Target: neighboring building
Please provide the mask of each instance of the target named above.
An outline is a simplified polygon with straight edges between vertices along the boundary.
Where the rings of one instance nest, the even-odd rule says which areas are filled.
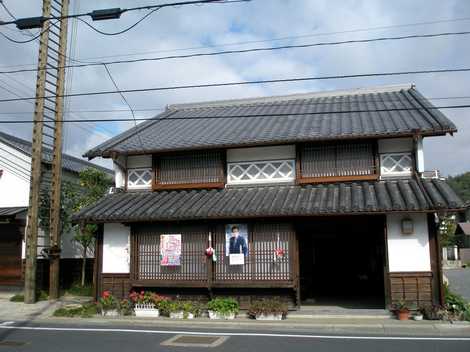
[[[462,222],[457,224],[456,232],[455,233],[457,241],[458,258],[462,264],[470,264],[470,222]]]
[[[441,302],[442,292],[439,245],[436,235],[435,212],[460,210],[463,204],[444,180],[423,178],[424,166],[423,138],[456,132],[456,127],[411,85],[261,98],[232,100],[170,106],[160,115],[107,141],[86,153],[89,158],[102,157],[114,159],[116,191],[75,215],[75,220],[103,224],[97,243],[97,294],[106,288],[121,297],[133,288],[151,288],[170,294],[204,297],[215,295],[233,295],[245,306],[253,296],[281,296],[295,304],[312,302],[360,307],[384,307],[403,298],[423,306]],[[205,255],[209,246],[215,249],[215,257]]]
[[[24,260],[24,237],[29,199],[30,184],[31,154],[32,147],[31,142],[0,132],[0,285],[19,285],[22,281],[22,257]],[[100,169],[113,177],[112,171],[81,159],[63,154],[63,179],[72,182],[77,182],[79,171],[89,167]],[[64,270],[70,273],[69,269],[74,267],[77,261],[81,256],[80,250],[72,240],[72,233],[67,233],[62,238],[62,251],[61,256]],[[52,151],[46,148],[43,153],[43,182],[45,186],[50,181],[51,173]],[[47,262],[41,254],[42,250],[47,247],[49,242],[41,229],[38,240],[38,253],[40,260],[38,266],[40,274],[44,272],[44,266],[47,266]],[[40,281],[46,281],[47,277],[43,277]]]

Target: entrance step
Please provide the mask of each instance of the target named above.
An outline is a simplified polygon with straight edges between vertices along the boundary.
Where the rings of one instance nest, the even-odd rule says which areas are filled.
[[[306,318],[304,319],[325,318],[352,319],[393,319],[394,317],[393,313],[385,309],[361,309],[347,308],[336,306],[301,306],[299,310],[288,313],[290,317],[299,319]]]

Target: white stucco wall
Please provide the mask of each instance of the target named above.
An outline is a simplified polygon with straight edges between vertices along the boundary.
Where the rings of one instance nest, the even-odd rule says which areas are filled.
[[[253,161],[262,160],[274,160],[291,159],[295,159],[296,155],[295,149],[295,145],[284,145],[280,146],[258,147],[246,148],[227,149],[227,162]]]
[[[129,273],[130,267],[130,228],[121,224],[111,223],[113,224],[104,224],[103,241],[103,256],[102,273]]]
[[[150,155],[138,155],[134,156],[128,156],[127,159],[127,168],[141,168],[152,167],[152,156]]]
[[[412,138],[390,138],[388,139],[380,139],[378,142],[378,151],[380,154],[385,153],[394,153],[413,152],[413,142]]]
[[[10,147],[0,142],[0,169],[4,171],[0,179],[0,207],[7,207],[28,206],[29,200],[29,185],[31,158],[13,148]]]
[[[395,272],[431,271],[429,240],[429,235],[426,214],[389,214],[387,217],[387,240],[388,250],[389,272]],[[414,233],[407,235],[401,233],[401,223],[402,219],[407,217],[411,218],[414,223]]]

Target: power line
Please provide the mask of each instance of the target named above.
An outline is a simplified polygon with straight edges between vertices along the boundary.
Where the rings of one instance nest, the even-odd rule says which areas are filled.
[[[417,22],[413,23],[392,25],[386,26],[370,27],[347,30],[339,31],[306,34],[294,36],[287,36],[267,39],[235,42],[200,46],[180,48],[157,50],[127,54],[119,54],[84,58],[84,60],[103,59],[103,58],[118,57],[142,55],[161,53],[193,50],[202,49],[244,45],[249,44],[254,44],[279,41],[292,40],[315,37],[350,33],[371,31],[388,29],[397,28],[418,26],[434,24],[455,22],[464,21],[470,21],[470,17],[459,18],[447,19],[423,22]]]
[[[286,83],[293,82],[303,82],[319,80],[344,79],[355,78],[395,76],[422,74],[450,73],[461,72],[470,72],[470,67],[464,67],[466,68],[423,70],[388,72],[358,74],[340,75],[286,78],[262,80],[225,82],[221,83],[213,83],[171,86],[162,87],[142,88],[128,89],[117,91],[101,91],[65,94],[61,97],[72,97],[95,96],[126,93],[137,93],[157,91],[165,91],[187,89],[207,88],[218,87],[240,86],[262,84]],[[4,99],[0,99],[0,103],[5,102],[9,102],[31,100],[53,98],[57,96],[51,95],[53,96],[44,96]]]
[[[32,42],[39,38],[44,32],[48,31],[50,27],[56,25],[59,21],[54,22],[56,23],[49,22],[47,26],[44,30],[42,30],[36,35],[27,40],[22,40],[24,41],[14,39],[1,32],[0,33],[1,37],[2,36],[9,41],[14,43],[17,44],[23,44]]]
[[[41,21],[60,20],[72,18],[88,17],[88,16],[93,18],[103,11],[109,12],[114,17],[100,18],[97,20],[110,19],[117,19],[123,14],[127,12],[145,10],[159,9],[167,7],[171,7],[191,5],[214,4],[218,3],[221,4],[243,2],[247,2],[252,0],[194,0],[190,1],[184,1],[154,5],[149,5],[127,8],[122,9],[118,8],[109,9],[101,10],[96,10],[91,12],[67,15],[68,16],[56,16],[42,17]],[[17,24],[18,19],[14,21],[4,22],[0,22],[0,25],[4,25]],[[141,18],[137,24],[143,20]],[[134,24],[132,28],[135,26]]]
[[[348,40],[342,41],[312,43],[295,45],[286,45],[274,47],[264,47],[254,48],[203,53],[196,53],[181,55],[176,55],[148,58],[142,58],[101,62],[84,62],[79,64],[67,65],[64,68],[79,68],[92,66],[123,64],[166,60],[177,59],[183,59],[199,57],[206,57],[223,55],[259,52],[274,51],[292,49],[299,49],[323,46],[332,46],[350,44],[356,44],[399,40],[416,39],[427,39],[431,38],[452,36],[469,35],[470,31],[462,31],[458,32],[448,32],[421,34],[416,34],[400,36],[371,38],[367,39]],[[12,74],[28,72],[34,72],[38,71],[38,68],[33,68],[29,69],[24,69],[5,71],[0,71],[0,74]],[[80,60],[72,59],[72,61],[82,62]],[[57,68],[45,68],[45,70],[55,69]]]
[[[119,57],[132,56],[153,54],[160,53],[183,51],[201,49],[214,48],[252,44],[290,40],[294,40],[322,36],[334,35],[350,33],[374,31],[379,30],[408,27],[421,26],[435,24],[448,23],[464,21],[470,21],[470,17],[463,17],[459,18],[454,18],[420,22],[409,23],[392,25],[360,28],[352,29],[348,30],[327,32],[304,34],[295,36],[288,36],[266,39],[226,43],[191,47],[156,50],[135,53],[107,55],[104,56],[88,57],[81,60],[104,59],[102,58]],[[36,62],[30,64],[8,65],[0,65],[0,67],[15,67],[36,66]]]
[[[470,104],[464,104],[460,105],[433,106],[421,107],[371,109],[341,110],[335,111],[322,111],[302,112],[262,114],[224,115],[202,116],[172,117],[136,118],[135,120],[140,121],[148,121],[152,120],[157,122],[165,120],[170,121],[175,120],[199,120],[222,119],[247,118],[254,118],[267,117],[271,118],[276,117],[292,118],[297,116],[326,115],[351,114],[356,113],[376,113],[387,112],[410,111],[424,111],[440,109],[465,109],[470,108]],[[134,119],[129,118],[122,118],[120,119],[94,119],[62,120],[58,120],[58,122],[71,123],[96,122],[109,122],[134,121]],[[32,123],[34,120],[0,120],[0,124],[15,124]],[[47,123],[48,121],[46,120],[40,120],[36,122]]]
[[[66,113],[73,116],[72,113],[76,114],[85,113],[128,113],[130,109],[104,109],[100,110],[70,110]],[[363,99],[359,101],[362,103],[388,103],[401,102],[401,100],[395,99]],[[470,96],[447,96],[443,97],[430,97],[424,100],[451,100],[466,99],[470,99]],[[330,101],[326,102],[311,102],[293,103],[289,103],[289,106],[302,105],[327,105],[338,104],[338,102],[333,102]],[[31,111],[9,111],[5,112],[0,112],[0,115],[28,115],[34,113]],[[153,108],[133,109],[134,112],[143,112],[164,111],[166,107],[155,107]],[[284,106],[287,104],[274,103],[269,106]],[[351,101],[348,103],[355,103],[355,101]],[[422,99],[415,99],[419,101]]]

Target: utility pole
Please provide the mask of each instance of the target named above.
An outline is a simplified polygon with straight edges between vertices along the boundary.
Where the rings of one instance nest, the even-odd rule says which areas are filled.
[[[65,81],[65,71],[67,48],[67,34],[68,20],[65,19],[60,22],[60,30],[57,52],[57,70],[55,106],[55,124],[52,170],[51,198],[50,207],[50,264],[49,287],[49,299],[55,299],[59,298],[59,286],[61,235],[60,212],[61,214],[61,182],[62,160],[62,140],[63,116]],[[68,16],[69,0],[62,0],[60,17]]]
[[[38,218],[41,190],[43,186],[50,194],[50,225],[49,229],[50,243],[48,254],[50,259],[50,290],[49,295],[51,299],[57,299],[59,295],[60,232],[60,209],[62,149],[63,100],[65,81],[65,72],[67,41],[67,19],[43,21],[41,30],[36,91],[36,102],[34,119],[31,173],[30,198],[28,213],[28,223],[26,237],[25,299],[25,303],[33,303],[37,300],[35,296],[36,284],[36,270],[39,222]],[[68,15],[69,0],[43,0],[43,18],[51,17],[60,18]],[[43,148],[49,149],[53,153],[51,185],[47,185],[42,182],[43,169],[42,158]]]
[[[42,170],[43,125],[44,105],[45,100],[40,97],[44,96],[46,80],[46,74],[49,32],[47,29],[48,23],[44,22],[41,29],[40,42],[38,61],[38,69],[36,87],[36,96],[33,129],[32,147],[31,170],[31,176],[26,236],[26,254],[24,298],[25,303],[36,303],[36,273],[38,238],[38,230],[39,226],[38,219]],[[43,17],[49,17],[51,12],[51,0],[43,0]]]

